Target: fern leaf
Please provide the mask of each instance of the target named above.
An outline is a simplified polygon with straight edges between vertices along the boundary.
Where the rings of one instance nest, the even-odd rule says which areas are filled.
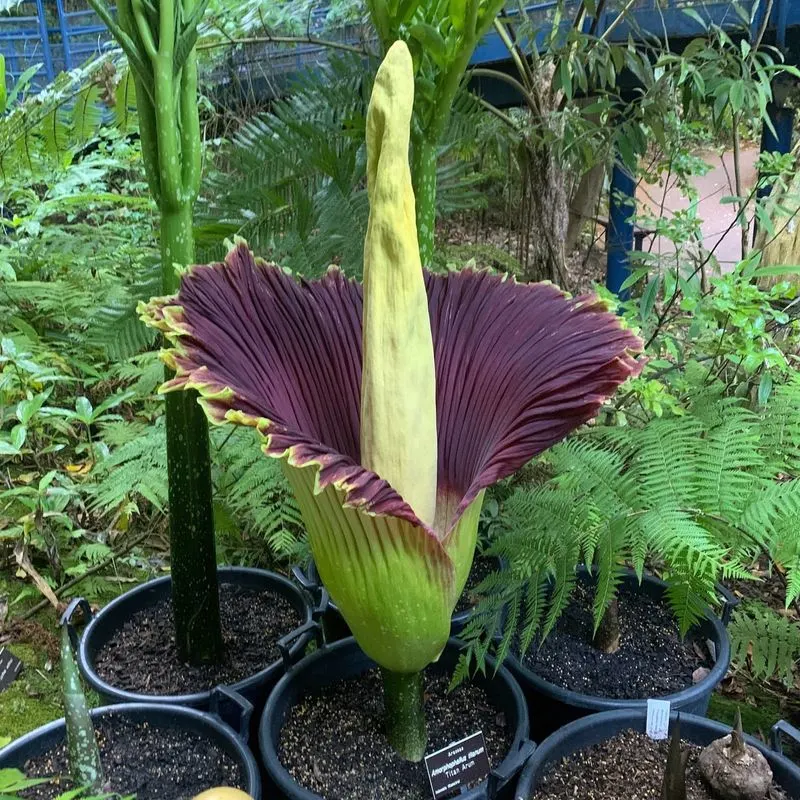
[[[90,85],[81,91],[76,97],[71,116],[71,133],[73,142],[82,143],[88,141],[99,128],[102,118],[102,112],[100,104],[100,87],[96,85]]]
[[[131,70],[126,67],[115,87],[115,96],[114,111],[116,124],[119,129],[123,131],[131,130],[136,124],[136,105],[135,84]]]
[[[596,561],[597,573],[593,603],[594,630],[595,634],[609,605],[616,596],[623,573],[623,569],[620,558],[625,542],[626,525],[624,519],[610,519],[598,544]]]
[[[647,497],[647,502],[650,507],[690,508],[694,506],[693,483],[696,451],[703,431],[699,421],[690,417],[683,417],[679,419],[660,419],[652,421],[640,431],[638,438],[639,447],[636,458],[635,469],[641,483],[641,489]]]
[[[759,479],[765,462],[759,451],[759,432],[758,421],[755,415],[744,409],[730,408],[723,423],[709,431],[700,443],[694,466],[694,500],[697,506],[706,512],[735,519],[742,512],[744,502]]]
[[[780,616],[764,605],[757,603],[748,603],[735,610],[728,629],[731,640],[732,659],[743,666],[749,663],[751,671],[756,678],[767,680],[777,676],[787,685],[792,685],[794,681],[793,674],[796,662],[800,657],[800,625],[796,622]]]

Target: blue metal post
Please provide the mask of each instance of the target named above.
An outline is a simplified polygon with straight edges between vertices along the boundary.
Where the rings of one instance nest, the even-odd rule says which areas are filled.
[[[761,152],[777,152],[783,154],[789,153],[792,148],[792,140],[795,110],[785,106],[780,106],[774,103],[770,103],[767,108],[768,114],[774,128],[774,132],[764,123],[762,127]],[[760,198],[766,196],[770,193],[770,187],[759,187],[757,194]]]
[[[783,51],[786,46],[786,31],[788,22],[789,4],[789,0],[777,0],[773,13],[776,21],[776,46]]]
[[[61,36],[64,58],[64,68],[67,72],[72,69],[72,58],[69,35],[68,24],[68,19],[64,9],[63,0],[56,0],[56,6],[59,28]]]
[[[46,76],[48,81],[53,81],[55,77],[50,48],[47,23],[43,0],[36,0],[38,21],[45,70]]]
[[[635,181],[633,175],[616,159],[612,172],[609,202],[609,220],[607,234],[607,264],[606,285],[609,290],[617,294],[623,299],[627,299],[629,290],[621,291],[621,287],[630,272],[630,253],[634,248]]]

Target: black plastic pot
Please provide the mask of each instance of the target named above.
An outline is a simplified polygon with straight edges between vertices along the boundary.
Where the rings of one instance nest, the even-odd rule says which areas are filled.
[[[363,652],[352,637],[330,645],[326,645],[294,666],[278,683],[268,699],[259,728],[259,747],[263,765],[270,780],[282,795],[290,800],[324,800],[320,796],[300,786],[283,766],[278,757],[280,733],[285,719],[292,706],[303,696],[339,680],[357,676],[377,666]],[[503,666],[495,673],[493,660],[487,659],[487,677],[478,675],[475,679],[504,714],[509,728],[514,731],[513,743],[505,758],[479,786],[458,796],[459,800],[483,800],[511,794],[513,780],[533,750],[533,745],[528,738],[528,716],[523,694],[512,676]],[[456,664],[462,643],[451,638],[435,667],[451,672]]]
[[[210,707],[212,690],[176,695],[151,695],[127,691],[109,684],[97,674],[94,664],[97,653],[109,641],[113,639],[135,612],[169,598],[171,589],[171,577],[167,576],[147,582],[118,597],[92,618],[88,603],[81,598],[72,601],[64,616],[68,624],[76,609],[81,608],[85,618],[90,620],[77,647],[78,664],[82,675],[89,685],[108,703],[159,703],[205,709]],[[286,598],[303,617],[303,625],[290,635],[294,644],[285,648],[279,643],[283,656],[254,675],[236,683],[230,687],[252,703],[258,716],[270,690],[284,672],[286,663],[292,663],[302,655],[306,646],[313,638],[310,598],[293,583],[283,576],[262,570],[239,567],[220,567],[217,572],[219,584],[234,584],[239,587],[269,590]],[[78,637],[71,628],[74,641]]]
[[[590,715],[567,725],[543,741],[536,750],[522,771],[515,796],[516,800],[529,800],[545,774],[549,765],[588,747],[605,741],[625,730],[646,731],[646,712],[639,710],[620,710]],[[772,749],[750,736],[745,737],[748,743],[761,751],[770,763],[775,781],[793,798],[800,798],[800,768],[782,754],[780,737],[784,732],[800,743],[800,731],[781,720],[772,728]],[[680,733],[683,740],[702,746],[730,733],[731,728],[718,722],[687,713],[680,713]],[[673,711],[670,718],[674,722],[678,715]]]
[[[322,624],[325,631],[326,641],[331,642],[350,637],[352,633],[338,608],[333,601],[328,598],[322,616]],[[306,565],[297,565],[292,568],[292,573],[299,584],[314,598],[314,602],[319,605],[322,586],[314,561],[310,560]],[[450,636],[457,636],[464,628],[471,616],[473,610],[469,608],[452,614]]]
[[[627,700],[584,694],[566,689],[544,680],[513,655],[509,655],[504,663],[517,679],[525,694],[530,710],[532,738],[539,742],[571,721],[592,713],[614,710],[640,710],[646,708],[647,699]],[[693,630],[699,632],[700,636],[714,645],[715,662],[708,675],[700,681],[680,691],[659,698],[669,700],[673,709],[702,716],[706,714],[711,695],[726,673],[731,659],[730,642],[725,625],[729,618],[731,609],[738,601],[724,589],[725,604],[721,620],[708,608],[705,617]],[[661,602],[666,590],[666,583],[653,577],[645,575],[640,585],[635,573],[628,571],[623,578],[623,584]],[[588,572],[584,569],[578,572],[585,577]]]
[[[135,722],[145,722],[152,728],[176,728],[210,739],[219,750],[225,753],[238,764],[242,772],[245,784],[242,788],[255,800],[261,800],[261,782],[256,761],[246,744],[253,707],[248,701],[230,690],[221,687],[210,693],[211,713],[176,705],[138,703],[107,706],[92,710],[91,715],[94,720],[105,717],[120,716]],[[39,728],[16,740],[0,751],[0,768],[22,768],[29,759],[40,755],[63,741],[66,735],[65,723],[63,718]],[[220,715],[225,708],[225,722]]]

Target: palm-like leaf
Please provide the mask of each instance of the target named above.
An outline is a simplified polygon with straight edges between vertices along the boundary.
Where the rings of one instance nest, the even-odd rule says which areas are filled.
[[[322,275],[330,264],[337,264],[347,275],[360,276],[369,209],[366,192],[366,153],[364,145],[367,106],[376,65],[355,57],[336,57],[319,69],[301,75],[288,98],[276,102],[270,111],[247,121],[225,149],[220,173],[210,178],[198,215],[198,239],[210,259],[221,254],[215,249],[224,236],[241,235],[258,251],[296,273],[311,277]],[[481,112],[478,105],[464,92],[452,115],[450,129],[441,150],[437,175],[437,202],[441,214],[480,206],[483,200],[476,188],[481,179],[471,163],[460,159],[451,144],[463,130],[473,127]]]

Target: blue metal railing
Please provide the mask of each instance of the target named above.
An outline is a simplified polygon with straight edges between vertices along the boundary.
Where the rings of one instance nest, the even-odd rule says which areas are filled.
[[[14,11],[13,15],[0,15],[0,49],[6,60],[6,82],[12,86],[25,71],[38,64],[38,68],[31,84],[33,89],[41,89],[61,71],[72,69],[113,46],[106,28],[91,9],[67,11],[62,0],[24,0]]]
[[[7,81],[13,82],[33,64],[40,64],[32,88],[40,88],[61,70],[69,70],[111,46],[110,36],[92,10],[66,11],[63,0],[24,0],[15,10],[15,16],[0,16],[0,50],[6,57]],[[674,40],[701,36],[712,24],[731,30],[746,27],[745,21],[735,11],[732,3],[719,0],[637,0],[623,20],[617,20],[621,9],[627,6],[627,0],[610,0],[598,20],[586,20],[586,29],[617,42],[646,37]],[[607,286],[617,293],[628,274],[634,234],[634,180],[618,163],[613,170],[609,209]],[[800,0],[743,0],[740,4],[747,13],[751,39],[762,29],[768,30],[777,47],[785,48],[789,27],[800,28]],[[271,74],[287,77],[327,59],[326,48],[308,44],[292,47],[271,44],[259,55],[268,62]],[[557,0],[540,0],[526,6],[525,12],[531,20],[529,42],[523,40],[523,46],[541,49],[554,29]],[[493,30],[474,51],[471,64],[507,61],[510,55],[499,36]],[[793,112],[771,106],[769,112],[775,124],[784,133],[773,143],[766,137],[763,147],[787,153],[791,137]],[[570,28],[580,0],[567,0],[564,4],[563,30]],[[312,29],[322,27],[328,9],[323,6],[313,13]],[[344,28],[338,32],[341,40],[352,41],[352,32]],[[246,63],[231,66],[246,73],[250,65]]]
[[[14,81],[32,64],[41,64],[34,85],[38,87],[53,79],[58,71],[75,67],[111,46],[107,31],[91,9],[66,11],[63,0],[24,0],[12,15],[0,15],[0,51],[6,56],[7,80]],[[730,28],[742,26],[743,22],[728,0],[636,0],[625,20],[616,25],[609,37],[612,41],[625,41],[629,35],[682,38],[700,35],[710,23]],[[775,32],[775,41],[779,47],[785,46],[787,28],[800,25],[800,0],[774,0],[771,6],[766,0],[741,0],[740,5],[751,18],[753,31],[759,31],[769,8],[768,29]],[[306,45],[291,53],[276,46],[273,72],[290,72],[325,56],[322,49]],[[526,11],[533,24],[536,46],[541,47],[553,21],[558,0],[540,0],[526,5]],[[474,53],[472,63],[485,63],[507,59],[507,54],[499,36],[489,34]],[[586,28],[593,26],[598,35],[604,34],[626,4],[626,0],[610,0],[597,20],[586,19]],[[566,0],[563,24],[567,28],[579,4],[579,0]],[[323,2],[312,14],[313,27],[321,26],[328,10]],[[511,11],[509,17],[519,12]]]

